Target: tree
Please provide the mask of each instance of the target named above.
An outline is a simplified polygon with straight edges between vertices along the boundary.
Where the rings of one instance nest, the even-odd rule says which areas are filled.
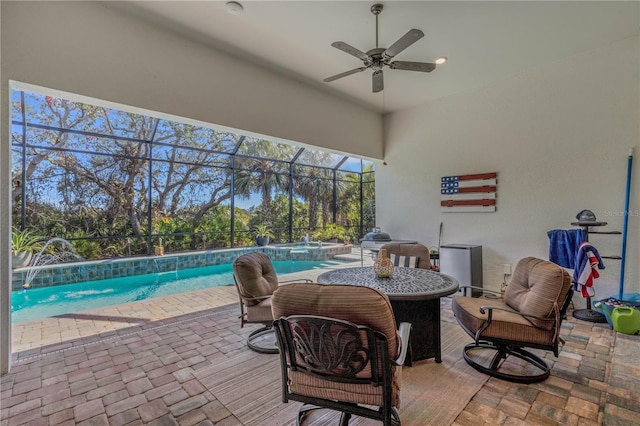
[[[324,226],[329,220],[330,208],[333,200],[333,173],[330,169],[308,166],[298,166],[294,178],[294,192],[308,202],[309,206],[309,229],[315,229],[318,225],[318,219],[321,218]],[[315,164],[323,164],[330,153],[315,151],[309,161]]]
[[[331,169],[293,163],[294,159],[305,157],[304,162],[318,165],[332,162],[331,154],[217,130],[16,90],[11,93],[12,107],[12,139],[13,215],[24,215],[27,226],[45,237],[52,236],[88,241],[87,252],[96,253],[95,244],[100,244],[100,253],[114,255],[148,253],[152,235],[160,235],[152,228],[159,218],[168,218],[168,227],[162,233],[168,248],[179,250],[231,245],[231,213],[229,201],[233,193],[231,183],[234,177],[236,195],[247,198],[258,196],[261,202],[257,209],[235,210],[235,244],[250,244],[252,239],[240,232],[263,222],[274,228],[280,241],[288,240],[290,219],[296,232],[328,225],[335,207],[338,221],[359,222],[352,204],[359,191],[350,186],[359,183],[357,177],[337,180],[338,206],[333,203],[334,179]],[[289,190],[294,192],[293,217],[289,218]],[[290,166],[294,168],[293,188],[289,188]]]
[[[261,196],[261,211],[264,216],[268,216],[271,209],[271,203],[273,191],[286,190],[288,186],[288,171],[283,167],[283,163],[276,162],[271,159],[276,158],[287,158],[292,156],[292,150],[290,146],[276,145],[268,140],[260,144],[254,141],[248,140],[242,143],[247,146],[246,155],[254,156],[259,158],[242,158],[236,162],[235,192],[239,195],[247,199],[253,192],[258,192]]]
[[[197,127],[51,97],[25,93],[25,103],[18,102],[18,97],[12,96],[14,114],[25,112],[27,122],[38,126],[28,129],[25,174],[28,193],[27,207],[49,204],[57,210],[62,209],[67,227],[90,210],[98,218],[94,223],[93,235],[142,235],[148,227],[149,187],[154,195],[154,207],[160,206],[159,212],[174,214],[187,205],[198,205],[191,219],[194,227],[206,212],[230,197],[230,168],[226,165],[211,167],[222,156],[220,146],[237,136]],[[19,200],[22,189],[20,161],[14,161],[14,177],[20,176],[20,185],[14,185],[14,200]],[[17,144],[22,145],[21,132],[12,133],[15,154],[23,155]]]
[[[158,161],[154,162],[152,177],[153,192],[157,197],[154,201],[154,210],[173,216],[179,209],[188,206],[198,206],[193,212],[192,220],[193,228],[197,227],[204,215],[231,197],[231,170],[228,163],[228,155],[219,153],[231,138],[235,144],[238,136],[205,128],[167,121],[163,121],[160,125],[154,142],[160,144],[158,148],[154,145],[154,156]]]

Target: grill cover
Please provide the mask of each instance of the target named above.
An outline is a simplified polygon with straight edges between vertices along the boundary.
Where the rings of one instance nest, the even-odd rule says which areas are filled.
[[[373,231],[366,234],[362,240],[363,241],[376,241],[387,242],[391,241],[391,238],[389,234],[384,232],[380,232],[380,228],[375,227],[377,228],[373,228]]]

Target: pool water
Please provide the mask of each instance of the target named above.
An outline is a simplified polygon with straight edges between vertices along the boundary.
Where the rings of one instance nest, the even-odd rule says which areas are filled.
[[[168,272],[94,281],[17,291],[12,292],[12,322],[17,323],[69,313],[78,312],[90,309],[142,300],[219,286],[234,284],[231,264],[226,264]],[[344,262],[329,260],[327,261],[274,261],[273,265],[279,275],[313,269],[331,267]]]

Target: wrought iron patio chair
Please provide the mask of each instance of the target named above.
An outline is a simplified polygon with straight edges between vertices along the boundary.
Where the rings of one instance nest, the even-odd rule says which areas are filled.
[[[424,245],[419,243],[393,243],[388,243],[381,247],[381,250],[385,248],[395,266],[406,267],[412,267],[424,269],[431,269],[430,252],[428,248]]]
[[[285,403],[291,400],[303,402],[298,414],[298,425],[313,410],[325,408],[341,412],[340,425],[347,425],[352,415],[380,420],[385,425],[400,425],[400,418],[397,410],[400,402],[400,373],[408,345],[410,324],[402,323],[397,331],[392,309],[387,296],[369,287],[345,285],[291,284],[280,287],[274,292],[272,304],[276,333],[281,350],[280,354],[282,374],[282,398]]]
[[[247,339],[247,344],[249,348],[257,352],[273,354],[278,353],[276,338],[272,331],[273,319],[271,309],[271,296],[278,287],[280,283],[269,256],[261,252],[253,252],[239,256],[233,263],[233,271],[234,279],[239,298],[241,326],[251,323],[263,324],[264,326],[252,332]],[[306,279],[297,281],[312,282]],[[293,281],[282,281],[283,283]]]
[[[551,350],[557,358],[559,350],[561,323],[572,297],[571,279],[567,271],[552,262],[531,257],[526,257],[518,262],[506,291],[504,302],[497,296],[491,299],[480,297],[455,296],[452,301],[452,310],[460,325],[475,341],[465,346],[463,356],[467,363],[477,370],[489,375],[508,381],[523,383],[531,383],[543,381],[550,375],[550,368],[542,358],[524,348]],[[511,362],[510,356],[518,358],[520,362]]]

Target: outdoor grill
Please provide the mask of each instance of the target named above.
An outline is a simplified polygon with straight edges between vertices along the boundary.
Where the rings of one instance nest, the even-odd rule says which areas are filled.
[[[384,245],[392,241],[391,237],[388,233],[382,232],[379,227],[375,227],[372,231],[366,234],[363,239],[360,240],[361,248],[366,249],[370,249],[377,250]]]
[[[380,248],[386,244],[394,242],[400,243],[414,244],[418,242],[414,240],[393,240],[389,234],[381,231],[380,227],[375,227],[372,231],[368,233],[360,240],[361,254],[361,264],[363,264],[363,250],[367,249],[377,255]]]

